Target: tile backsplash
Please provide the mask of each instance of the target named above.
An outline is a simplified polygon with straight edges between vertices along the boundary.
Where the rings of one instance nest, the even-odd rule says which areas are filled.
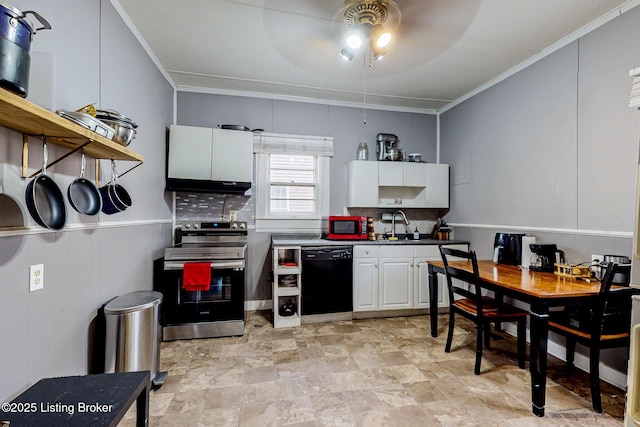
[[[176,192],[175,216],[178,223],[185,221],[214,221],[229,220],[230,212],[237,211],[237,220],[246,221],[250,225],[255,225],[255,198],[251,196],[228,194],[199,193],[191,192]],[[437,210],[425,209],[405,209],[405,213],[410,223],[409,227],[411,232],[417,228],[420,234],[427,234],[431,232],[433,225],[442,213]],[[391,221],[382,222],[381,217],[382,213],[393,213],[396,209],[371,208],[367,209],[362,208],[358,209],[353,208],[344,212],[344,214],[370,216],[374,218],[374,228],[376,233],[391,232]],[[398,221],[396,232],[405,234],[405,229],[402,221]]]
[[[191,192],[176,192],[176,201],[175,210],[176,222],[180,222],[189,220],[210,221],[214,221],[229,220],[230,212],[237,211],[237,219],[253,224],[255,223],[254,197],[249,196],[230,194],[197,193]]]

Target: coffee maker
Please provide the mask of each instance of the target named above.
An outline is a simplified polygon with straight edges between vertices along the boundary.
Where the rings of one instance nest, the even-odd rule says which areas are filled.
[[[377,160],[381,161],[390,160],[401,160],[401,152],[397,147],[398,139],[396,135],[391,134],[379,133],[376,139],[376,146]]]
[[[525,234],[500,233],[496,233],[494,240],[494,254],[493,261],[497,263],[511,265],[521,265],[522,245],[522,238]]]
[[[531,264],[529,268],[531,271],[550,272],[555,272],[555,262],[563,263],[565,262],[564,255],[564,251],[558,250],[556,244],[530,244],[530,248],[533,254],[531,258]],[[559,257],[556,259],[556,254]]]

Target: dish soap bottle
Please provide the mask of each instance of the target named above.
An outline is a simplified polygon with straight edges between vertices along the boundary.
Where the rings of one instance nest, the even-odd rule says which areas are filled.
[[[420,238],[420,237],[417,227],[416,227],[414,232],[413,235],[413,239],[415,240],[419,240]]]

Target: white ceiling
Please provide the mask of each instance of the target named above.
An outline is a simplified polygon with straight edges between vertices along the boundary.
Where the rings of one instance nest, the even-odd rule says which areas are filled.
[[[636,6],[639,0],[396,0],[402,13],[402,21],[384,59],[369,66],[369,60],[361,52],[351,61],[345,61],[339,55],[342,43],[335,31],[334,16],[345,0],[112,0],[115,6],[149,47],[178,90],[265,96],[281,99],[304,99],[344,105],[362,105],[365,92],[367,106],[408,111],[436,111],[464,97],[515,69],[574,39],[579,35]]]

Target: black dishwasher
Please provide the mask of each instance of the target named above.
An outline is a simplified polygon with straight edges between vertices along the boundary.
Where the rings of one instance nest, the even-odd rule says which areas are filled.
[[[329,246],[325,247],[303,247],[301,251],[302,260],[301,283],[302,302],[301,311],[302,315],[322,314],[352,311],[353,303],[353,284],[352,280],[353,266],[353,248],[349,246]]]

